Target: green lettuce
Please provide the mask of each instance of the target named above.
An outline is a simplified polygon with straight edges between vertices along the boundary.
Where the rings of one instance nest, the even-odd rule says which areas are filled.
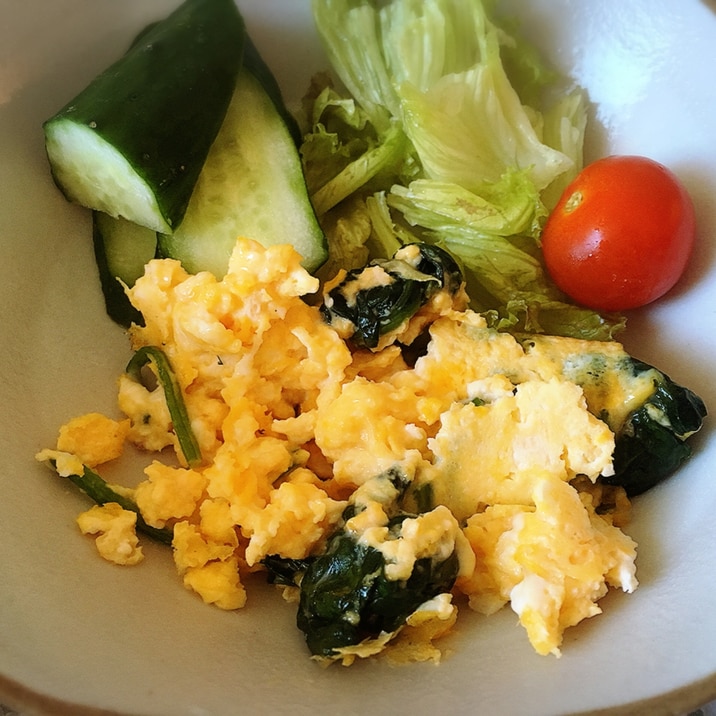
[[[621,316],[605,316],[573,305],[557,290],[543,266],[539,243],[540,231],[551,206],[582,167],[587,104],[585,94],[544,64],[535,48],[490,15],[487,1],[473,0],[312,0],[315,23],[338,81],[334,85],[328,77],[320,77],[304,105],[306,130],[302,153],[311,196],[333,248],[332,268],[351,252],[348,243],[354,239],[370,258],[391,256],[404,242],[434,242],[451,252],[463,267],[472,304],[502,330],[543,332],[592,339],[610,339],[625,325]],[[350,231],[351,217],[359,217],[361,230]],[[334,241],[333,227],[340,227],[340,236]]]
[[[390,2],[383,7],[383,47],[388,66],[394,69],[395,86],[400,102],[401,117],[429,178],[452,182],[470,188],[484,180],[497,181],[505,171],[517,168],[527,170],[539,190],[572,166],[572,160],[565,154],[543,143],[533,122],[535,113],[524,105],[508,78],[501,60],[499,31],[489,20],[480,2],[453,3],[435,0],[425,2]]]

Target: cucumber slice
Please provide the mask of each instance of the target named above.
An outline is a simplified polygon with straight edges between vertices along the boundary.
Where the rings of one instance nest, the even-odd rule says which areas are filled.
[[[118,323],[126,327],[133,323],[143,324],[141,313],[132,306],[124,290],[123,283],[131,287],[138,278],[143,275],[146,263],[156,256],[157,248],[157,235],[154,230],[138,225],[121,218],[117,218],[95,211],[93,215],[93,243],[107,314]]]
[[[169,232],[180,224],[207,155],[221,125],[235,86],[242,60],[245,31],[243,21],[233,0],[187,0],[173,13],[144,32],[122,58],[97,77],[89,86],[44,124],[46,149],[54,181],[69,200],[116,217],[121,216],[156,231]]]
[[[277,99],[262,70],[256,68],[248,52],[222,127],[210,151],[183,220],[174,233],[160,233],[159,242],[161,254],[179,259],[189,273],[207,270],[220,278],[225,274],[231,252],[238,237],[252,238],[265,246],[289,243],[303,256],[303,267],[314,272],[327,258],[326,238],[319,225],[309,198],[296,141],[295,130],[284,114],[287,110]]]
[[[288,109],[284,101],[280,87],[270,68],[266,63],[251,38],[247,33],[244,46],[243,65],[260,83],[266,93],[272,100],[276,109],[281,116],[287,128],[297,147],[301,145],[303,138],[299,124],[295,117]]]

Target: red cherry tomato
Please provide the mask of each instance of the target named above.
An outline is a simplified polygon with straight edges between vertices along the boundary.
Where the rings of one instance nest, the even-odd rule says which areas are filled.
[[[671,171],[656,161],[640,156],[609,156],[588,165],[567,188],[548,218],[542,233],[542,247],[547,269],[558,287],[580,305],[603,311],[622,311],[642,306],[655,300],[672,288],[682,274],[692,251],[695,233],[694,207],[686,188]]]

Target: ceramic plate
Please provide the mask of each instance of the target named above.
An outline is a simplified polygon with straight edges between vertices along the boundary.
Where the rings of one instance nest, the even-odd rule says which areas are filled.
[[[462,611],[459,627],[446,641],[450,653],[442,664],[391,668],[374,662],[322,669],[309,659],[292,611],[271,588],[256,586],[246,609],[230,614],[208,607],[179,584],[169,552],[148,546],[145,562],[135,568],[116,568],[97,558],[92,541],[81,537],[73,519],[87,504],[84,497],[33,461],[35,451],[54,442],[58,425],[82,411],[114,409],[115,379],[129,355],[123,332],[105,316],[93,262],[88,211],[67,204],[50,181],[40,125],[121,52],[140,27],[174,9],[173,0],[0,0],[0,374],[0,700],[35,712],[57,714],[117,713],[150,716],[193,716],[247,714],[451,714],[678,713],[716,697],[716,518],[716,445],[710,422],[695,440],[696,456],[673,478],[637,500],[630,532],[639,543],[639,589],[632,595],[611,592],[602,602],[604,613],[567,632],[561,659],[535,655],[509,607],[488,619]],[[697,207],[700,239],[691,265],[679,288],[653,307],[631,314],[625,340],[628,350],[700,393],[713,412],[716,405],[716,273],[713,238],[716,233],[716,6],[700,0],[504,0],[504,11],[515,15],[553,61],[587,87],[593,106],[588,158],[611,152],[646,154],[670,166],[689,186]],[[254,37],[291,100],[299,99],[313,70],[326,67],[311,22],[309,0],[244,0],[239,3]]]

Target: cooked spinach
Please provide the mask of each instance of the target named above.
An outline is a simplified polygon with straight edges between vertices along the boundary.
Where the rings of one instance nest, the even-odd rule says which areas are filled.
[[[322,314],[327,322],[332,323],[339,319],[347,320],[354,326],[350,340],[358,347],[375,348],[382,336],[396,329],[409,319],[439,291],[445,290],[452,294],[459,290],[463,282],[461,269],[453,257],[438,246],[426,244],[408,244],[397,251],[391,260],[377,259],[366,266],[348,272],[342,281],[328,292],[321,307]]]
[[[301,581],[297,626],[304,632],[308,648],[314,656],[334,657],[340,648],[357,645],[364,640],[395,631],[424,602],[440,594],[451,590],[458,572],[458,558],[455,550],[443,561],[428,557],[417,560],[408,580],[391,580],[386,577],[384,557],[380,551],[357,541],[353,535],[343,530],[333,535],[328,544],[326,552],[310,563]],[[391,535],[397,539],[401,522],[412,515],[402,514],[391,520]]]
[[[640,407],[631,412],[617,434],[614,455],[615,475],[600,478],[604,483],[623,486],[631,497],[649,489],[674,472],[693,452],[686,440],[700,429],[707,412],[705,405],[701,398],[689,389],[677,384],[660,371],[656,371],[653,392]],[[654,369],[650,365],[632,358],[632,370],[636,374]]]

